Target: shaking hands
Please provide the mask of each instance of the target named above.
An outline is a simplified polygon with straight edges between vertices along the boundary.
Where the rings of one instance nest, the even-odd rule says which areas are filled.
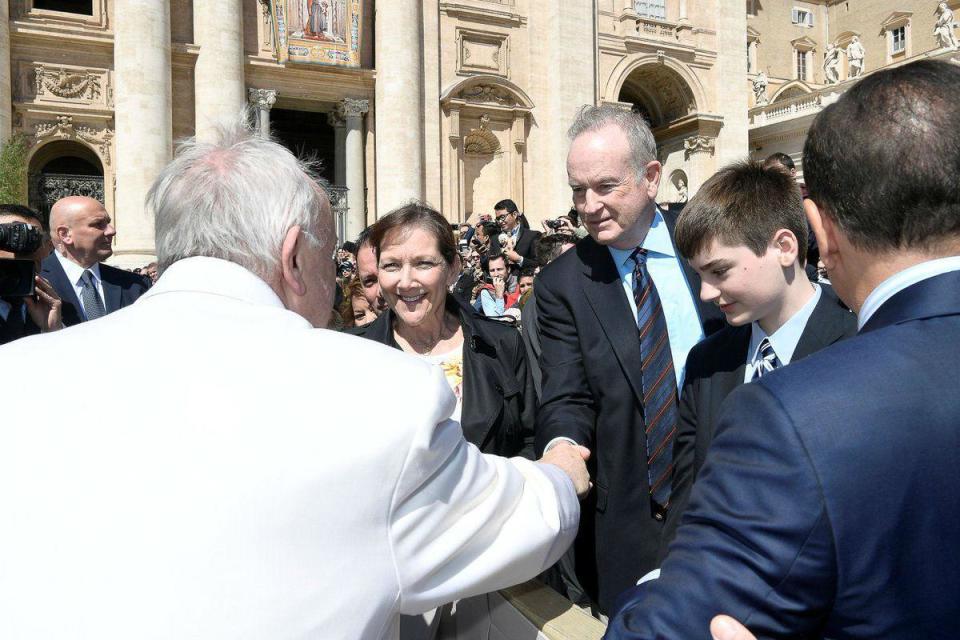
[[[538,462],[546,464],[551,464],[558,467],[568,475],[573,483],[576,492],[579,498],[585,497],[592,486],[587,468],[585,463],[589,458],[591,454],[590,450],[585,447],[565,442],[559,442],[549,448]]]

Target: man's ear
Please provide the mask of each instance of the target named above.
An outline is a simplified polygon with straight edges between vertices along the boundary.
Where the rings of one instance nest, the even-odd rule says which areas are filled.
[[[806,215],[817,241],[820,259],[828,270],[833,266],[836,256],[838,227],[832,217],[828,212],[821,210],[817,204],[808,198],[804,200],[804,207]]]
[[[69,227],[65,225],[56,226],[54,238],[56,239],[56,243],[62,245],[67,245],[72,244],[72,239]]]
[[[647,185],[648,195],[651,199],[655,198],[658,192],[660,182],[662,174],[662,164],[658,161],[655,160],[648,163],[644,169],[644,177],[648,183]]]
[[[281,286],[299,296],[306,295],[306,284],[302,270],[302,260],[300,253],[303,248],[304,240],[301,235],[301,228],[298,224],[288,230],[282,243],[280,265]]]

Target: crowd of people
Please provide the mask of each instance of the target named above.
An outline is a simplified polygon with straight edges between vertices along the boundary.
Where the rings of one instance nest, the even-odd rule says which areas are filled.
[[[149,366],[166,401],[144,413],[134,376],[117,376],[108,413],[87,392],[76,395],[76,424],[14,407],[0,437],[0,585],[0,637],[122,637],[148,618],[160,637],[399,637],[401,618],[537,576],[607,623],[609,639],[715,637],[960,638],[959,591],[960,345],[960,106],[960,67],[927,60],[872,74],[816,116],[804,148],[804,185],[788,155],[730,164],[706,180],[683,208],[657,205],[661,169],[653,134],[641,115],[609,105],[583,107],[571,127],[567,169],[574,207],[535,230],[510,198],[458,225],[425,203],[404,203],[335,251],[328,201],[310,169],[280,146],[237,127],[216,144],[187,143],[147,197],[157,221],[157,262],[135,274],[107,266],[114,229],[104,207],[87,197],[61,199],[47,220],[22,206],[0,205],[0,223],[21,222],[43,230],[33,297],[0,301],[0,361],[18,376],[35,380],[65,351],[115,367]],[[62,539],[67,521],[80,532]]]

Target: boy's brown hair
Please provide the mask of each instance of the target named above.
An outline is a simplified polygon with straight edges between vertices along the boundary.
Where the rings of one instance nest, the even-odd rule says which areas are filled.
[[[703,184],[678,217],[675,232],[675,241],[680,254],[689,260],[715,240],[729,246],[745,245],[758,256],[764,255],[775,233],[781,229],[788,229],[797,237],[798,257],[801,266],[806,264],[808,229],[799,188],[792,177],[781,167],[764,167],[760,162],[744,162],[733,163],[721,169]]]

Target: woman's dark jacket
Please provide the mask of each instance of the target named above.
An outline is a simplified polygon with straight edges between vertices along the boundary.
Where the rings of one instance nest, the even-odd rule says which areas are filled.
[[[484,452],[508,457],[519,455],[533,459],[533,428],[535,421],[535,396],[520,332],[512,327],[480,316],[448,294],[445,308],[459,318],[464,337],[461,424],[465,438]],[[393,335],[393,327],[396,316],[392,309],[387,309],[370,325],[350,330],[350,333],[399,349]]]

